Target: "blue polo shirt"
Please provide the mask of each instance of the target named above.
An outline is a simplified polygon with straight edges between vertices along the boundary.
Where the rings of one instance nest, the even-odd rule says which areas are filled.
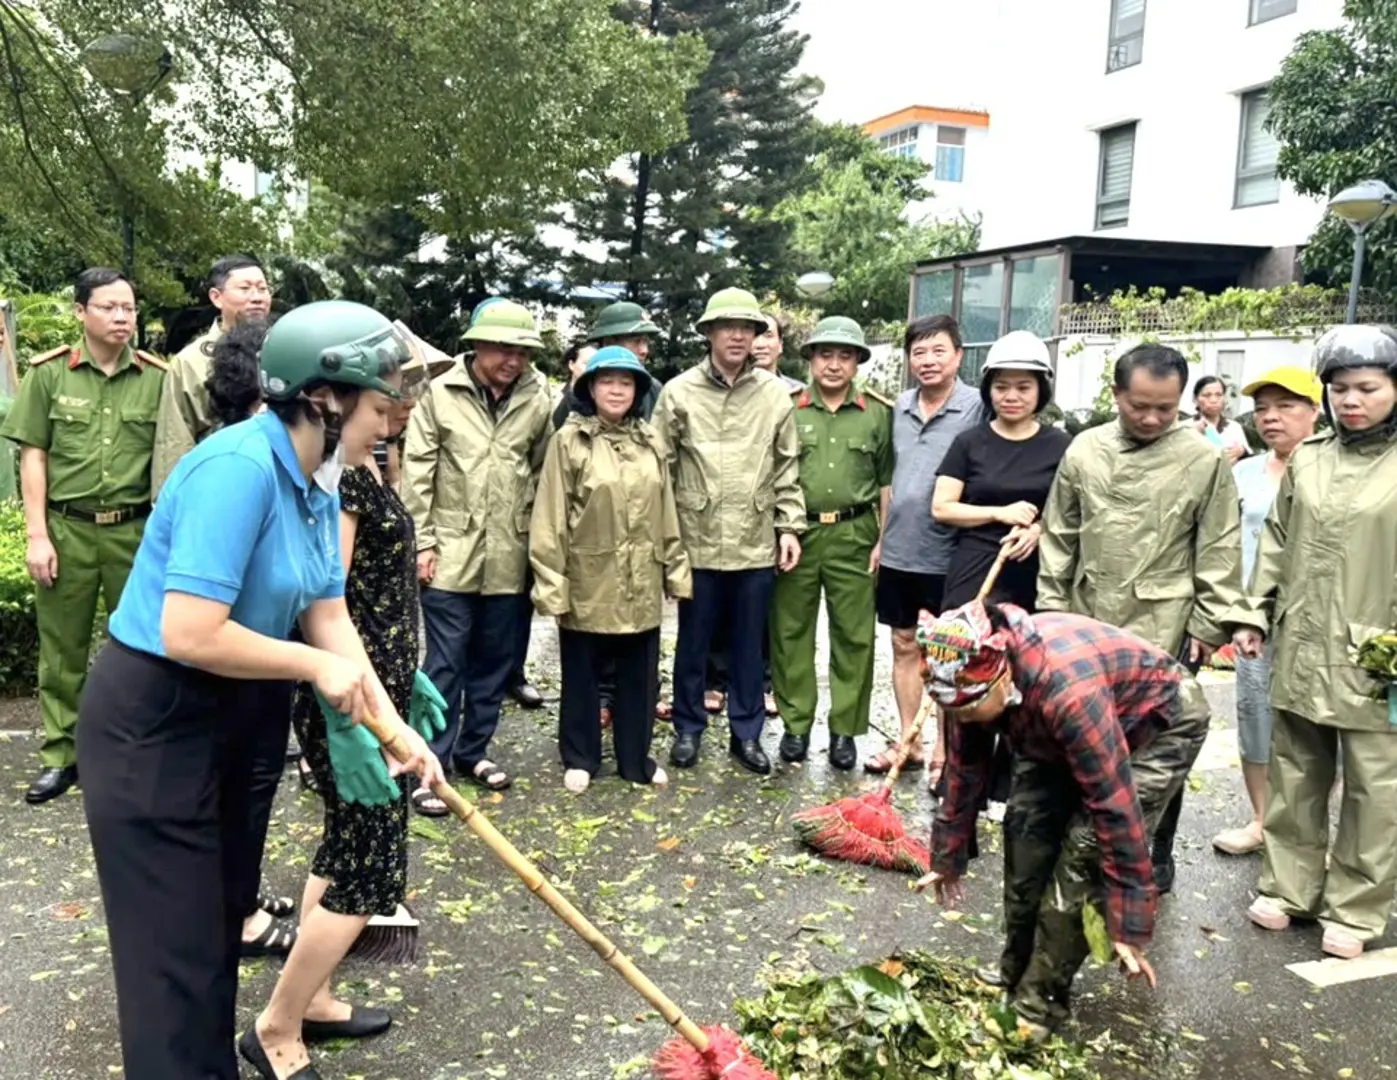
[[[272,413],[267,412],[214,433],[182,458],[166,483],[149,521],[118,607],[109,620],[110,636],[132,649],[165,656],[160,626],[166,593],[179,592],[229,605],[232,620],[255,632],[278,639],[287,638],[299,616],[317,599],[343,597],[344,579],[339,540],[339,497],[305,480],[285,425]]]

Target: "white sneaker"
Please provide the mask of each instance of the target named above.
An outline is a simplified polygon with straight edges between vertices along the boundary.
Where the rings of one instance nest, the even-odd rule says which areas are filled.
[[[1364,953],[1364,943],[1347,930],[1332,925],[1325,927],[1322,942],[1322,952],[1343,959],[1356,959]]]
[[[564,781],[565,788],[570,792],[576,794],[582,794],[589,788],[591,779],[590,775],[586,770],[576,769],[570,769],[565,772]]]
[[[668,777],[664,770],[657,766],[651,780],[652,785],[663,786],[668,784]]]
[[[1254,924],[1268,931],[1283,931],[1289,928],[1291,918],[1274,899],[1266,896],[1258,896],[1248,909],[1247,915]]]
[[[1264,841],[1261,826],[1254,822],[1247,826],[1234,828],[1223,831],[1213,838],[1212,845],[1218,851],[1226,855],[1239,856],[1255,853],[1261,849]]]

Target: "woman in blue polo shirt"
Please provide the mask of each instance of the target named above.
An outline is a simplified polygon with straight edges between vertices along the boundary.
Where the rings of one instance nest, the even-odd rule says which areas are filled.
[[[358,721],[371,712],[391,719],[414,752],[409,767],[430,783],[442,775],[425,742],[398,717],[347,614],[339,541],[338,473],[344,464],[359,464],[385,434],[407,346],[386,319],[362,305],[327,301],[295,309],[272,327],[262,349],[261,372],[267,412],[213,434],[181,460],[162,492],[82,700],[78,744],[84,803],[108,922],[126,1075],[147,1080],[235,1080],[234,1031],[240,927],[259,877],[248,825],[251,765],[265,739],[285,739],[289,719],[276,684],[297,679],[313,684],[330,707]],[[342,755],[347,782],[354,766],[384,768],[361,728],[348,729]],[[307,1062],[280,1062],[302,1080],[316,1076]],[[276,1076],[264,1056],[255,1063],[264,1076]],[[306,643],[286,640],[298,622]]]

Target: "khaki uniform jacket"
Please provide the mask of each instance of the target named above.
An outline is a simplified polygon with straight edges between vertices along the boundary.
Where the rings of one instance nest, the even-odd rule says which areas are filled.
[[[606,427],[597,418],[573,414],[550,442],[540,480],[529,535],[530,559],[535,574],[534,605],[539,612],[558,617],[563,628],[594,633],[626,634],[652,630],[661,624],[665,596],[687,600],[693,593],[689,560],[681,541],[673,491],[661,446],[648,422],[634,418],[617,427]]]
[[[440,561],[431,587],[453,592],[492,595],[522,594],[526,588],[528,531],[536,484],[551,431],[552,396],[544,379],[531,367],[526,367],[495,418],[470,374],[464,357],[432,383],[408,422],[402,466],[402,484],[405,503],[415,522],[418,550],[436,549]]]
[[[210,372],[212,347],[222,335],[221,323],[215,322],[205,333],[184,347],[169,363],[157,416],[151,490],[152,498],[156,498],[178,461],[216,426],[209,407],[209,399],[205,384]]]
[[[1067,449],[1051,488],[1043,514],[1037,608],[1083,614],[1133,633],[1178,657],[1186,635],[1218,647],[1230,639],[1223,618],[1242,596],[1240,502],[1230,467],[1222,452],[1190,426],[1178,426],[1150,445],[1130,441],[1118,422],[1082,431]]]
[[[1251,626],[1273,638],[1271,703],[1322,725],[1360,731],[1390,731],[1386,703],[1372,698],[1381,685],[1354,663],[1349,651],[1397,625],[1397,438],[1345,446],[1331,433],[1304,442],[1293,455],[1263,531],[1248,596],[1230,618],[1236,625]]]
[[[730,387],[715,371],[707,360],[664,384],[652,423],[662,443],[673,480],[681,533],[693,568],[726,571],[769,568],[777,563],[777,532],[802,533],[806,526],[804,499],[799,478],[800,445],[791,392],[778,378],[749,364]]]

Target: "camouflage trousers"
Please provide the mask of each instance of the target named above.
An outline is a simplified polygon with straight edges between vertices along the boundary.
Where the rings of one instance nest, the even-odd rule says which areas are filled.
[[[1001,975],[1021,1018],[1052,1027],[1070,1014],[1070,990],[1076,974],[1090,952],[1082,924],[1082,908],[1089,901],[1099,905],[1104,898],[1099,845],[1082,806],[1081,793],[1067,764],[1032,761],[1020,757],[1015,759],[1012,790],[1006,812],[1004,900],[1006,941],[1001,961]],[[1184,695],[1181,720],[1130,756],[1131,773],[1148,830],[1152,835],[1175,796],[1180,793],[1208,732],[1209,715],[1201,693]]]

